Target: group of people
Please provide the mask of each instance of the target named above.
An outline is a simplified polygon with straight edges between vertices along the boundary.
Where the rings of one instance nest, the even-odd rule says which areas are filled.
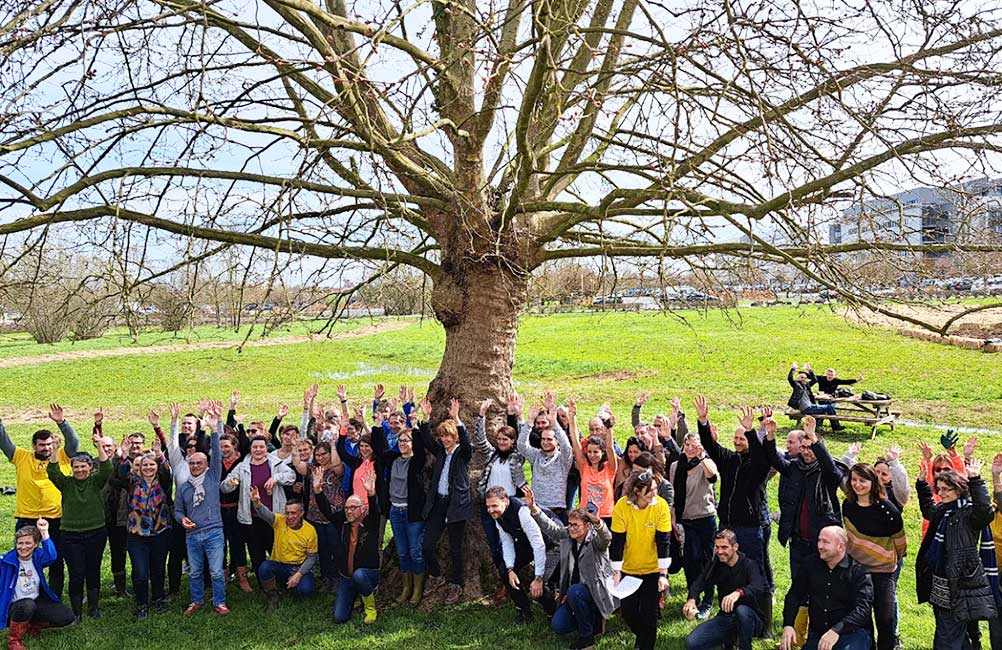
[[[747,650],[755,637],[772,638],[775,583],[768,549],[774,524],[766,496],[770,480],[778,484],[778,542],[788,549],[792,582],[782,601],[781,649],[891,650],[899,645],[897,582],[908,546],[901,512],[911,493],[896,446],[870,463],[856,462],[861,447],[855,443],[842,458],[833,459],[809,414],[779,449],[771,409],[741,409],[732,438],[721,436],[703,397],[695,399],[695,432],[676,397],[666,413],[642,419],[648,394],[639,395],[632,412],[633,432],[621,448],[614,435],[616,419],[606,404],[580,429],[575,401],[559,404],[550,392],[527,410],[518,394],[500,405],[489,399],[477,405],[471,436],[453,399],[434,421],[432,403],[403,386],[393,400],[377,385],[370,409],[349,411],[347,389],[337,387],[338,408],[324,408],[315,385],[306,390],[300,424],[284,423],[289,408],[283,404],[268,427],[263,420],[245,421],[235,391],[225,412],[221,401],[203,400],[196,414],[171,403],[169,434],[164,432],[157,412],[150,412],[151,444],[137,431],[118,442],[104,434],[104,412],[94,414],[93,454],[81,451],[79,438],[56,403],[49,412],[59,431],[36,430],[29,450],[15,446],[0,422],[0,448],[17,469],[15,548],[2,558],[0,616],[13,650],[31,633],[89,618],[100,618],[101,562],[110,545],[114,590],[124,596],[129,569],[137,619],[144,620],[180,590],[183,562],[189,573],[188,617],[205,608],[207,586],[217,615],[228,615],[227,583],[253,592],[252,575],[269,611],[285,597],[307,598],[319,590],[334,594],[332,621],[345,624],[360,601],[364,624],[377,622],[375,591],[387,571],[381,551],[388,522],[399,561],[400,589],[396,605],[417,605],[433,589],[450,605],[462,599],[468,523],[479,515],[499,581],[520,623],[531,620],[535,601],[550,619],[554,633],[573,635],[572,649],[591,648],[617,609],[642,650],[654,649],[671,573],[683,572],[688,597],[681,614],[699,623],[684,641],[690,650],[732,646]],[[936,619],[935,649],[980,648],[979,620],[988,620],[993,649],[1002,650],[999,584],[993,537],[1002,533],[971,439],[958,454],[956,437],[946,436],[939,456],[924,444],[916,489],[925,524],[916,565],[919,601],[931,603]],[[1002,498],[1002,453],[991,464],[996,498]],[[442,536],[448,538],[447,568],[437,552]],[[69,608],[61,603],[66,562]]]

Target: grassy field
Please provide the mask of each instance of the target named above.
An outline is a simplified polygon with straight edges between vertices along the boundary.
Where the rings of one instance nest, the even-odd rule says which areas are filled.
[[[810,362],[817,370],[834,365],[845,377],[866,373],[865,386],[891,393],[912,425],[882,430],[876,442],[865,442],[861,460],[870,460],[892,443],[905,447],[904,462],[912,477],[918,462],[917,440],[938,440],[941,425],[1002,429],[1002,380],[997,379],[999,359],[989,355],[899,337],[890,332],[852,327],[823,308],[747,309],[732,313],[628,314],[577,314],[523,319],[514,378],[520,392],[531,397],[553,387],[561,399],[577,398],[583,414],[610,400],[624,425],[637,392],[654,392],[645,412],[649,418],[677,394],[687,406],[696,394],[706,394],[717,409],[710,416],[723,427],[737,423],[732,409],[740,405],[785,404],[789,391],[784,377],[791,361]],[[0,415],[17,442],[25,444],[51,401],[62,402],[81,434],[88,434],[90,414],[97,405],[106,407],[106,432],[117,437],[145,425],[145,412],[173,400],[192,403],[204,395],[224,399],[233,388],[242,391],[241,411],[266,419],[283,400],[297,413],[305,385],[320,382],[322,398],[334,400],[334,384],[345,383],[359,405],[371,396],[372,384],[416,384],[420,393],[435,371],[445,336],[433,321],[369,336],[268,347],[183,351],[124,357],[86,358],[0,369]],[[287,604],[275,615],[263,616],[259,594],[245,597],[232,589],[229,600],[235,614],[223,621],[206,612],[186,621],[178,611],[153,617],[145,626],[132,622],[130,602],[105,598],[105,619],[42,638],[37,647],[113,648],[162,648],[166,639],[180,649],[210,646],[217,648],[350,647],[473,648],[560,648],[567,644],[549,634],[539,610],[536,623],[525,629],[512,627],[513,610],[470,605],[423,614],[385,609],[373,629],[354,624],[335,629],[330,623],[331,598],[325,595],[299,605]],[[919,512],[914,500],[905,509],[911,546],[899,586],[904,640],[908,649],[931,648],[932,612],[914,601],[914,557],[919,541]],[[681,648],[692,625],[679,618],[684,582],[680,574],[672,578],[674,597],[661,628],[659,648]],[[52,353],[52,347],[32,345],[15,336],[0,338],[0,357],[22,357]],[[789,579],[787,554],[773,538],[771,550],[778,588],[777,618]],[[599,648],[632,648],[632,638],[615,619]],[[828,440],[836,455],[851,441],[868,439],[869,429],[853,428]],[[241,340],[233,334],[203,329],[192,336],[197,340]],[[987,459],[999,449],[997,437],[983,434],[979,456]],[[125,343],[113,337],[86,343],[92,349],[114,348]],[[0,484],[13,484],[13,469],[0,462]],[[161,345],[163,338],[151,335],[130,346]],[[2,497],[0,513],[11,516],[14,497]],[[625,439],[629,427],[619,426],[618,437]],[[757,650],[773,646],[760,641]]]

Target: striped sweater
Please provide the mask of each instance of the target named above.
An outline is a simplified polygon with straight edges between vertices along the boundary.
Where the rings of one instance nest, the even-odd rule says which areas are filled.
[[[848,537],[847,551],[850,556],[872,573],[892,573],[896,570],[898,559],[905,556],[907,545],[907,541],[900,512],[889,500],[883,500],[871,506],[864,507],[846,499],[843,503],[843,513],[844,526]]]

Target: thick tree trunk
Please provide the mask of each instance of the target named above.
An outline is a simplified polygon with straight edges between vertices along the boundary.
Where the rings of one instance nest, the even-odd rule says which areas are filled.
[[[433,421],[443,418],[451,397],[459,398],[462,404],[461,418],[471,434],[480,401],[489,397],[494,399],[502,409],[510,391],[519,315],[526,296],[527,278],[509,270],[487,265],[465,266],[461,269],[445,264],[448,274],[437,278],[432,295],[432,306],[446,333],[445,349],[438,373],[429,386],[429,395],[434,405]],[[466,527],[464,600],[474,600],[493,592],[499,585],[480,519],[481,503],[474,492],[474,515]],[[394,596],[400,582],[395,549],[391,543],[384,554],[385,565],[383,598]],[[475,452],[471,467],[471,485],[474,491],[483,468],[484,458]],[[447,540],[444,534],[438,549],[440,564],[446,573],[450,565]],[[428,593],[423,607],[432,608],[441,604],[442,593]]]

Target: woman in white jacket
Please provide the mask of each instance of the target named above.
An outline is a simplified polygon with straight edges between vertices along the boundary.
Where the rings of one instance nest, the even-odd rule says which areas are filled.
[[[252,439],[250,454],[233,469],[220,485],[220,491],[227,494],[239,489],[237,519],[241,528],[241,532],[247,543],[253,572],[257,575],[258,568],[273,545],[273,529],[271,525],[257,516],[251,505],[250,495],[252,486],[257,487],[263,503],[273,512],[284,512],[286,500],[285,492],[282,486],[291,485],[296,479],[295,473],[286,462],[268,454],[267,441],[262,435]]]

